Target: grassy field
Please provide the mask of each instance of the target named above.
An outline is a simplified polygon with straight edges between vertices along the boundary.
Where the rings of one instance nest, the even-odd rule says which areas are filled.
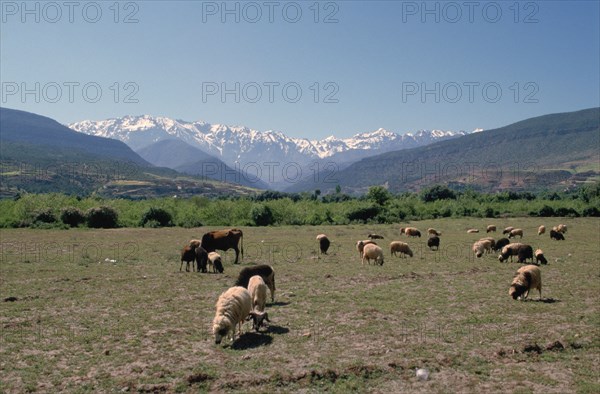
[[[233,267],[233,252],[224,253],[225,274],[179,273],[179,251],[190,238],[200,237],[208,228],[85,230],[1,230],[0,291],[0,392],[208,392],[349,392],[557,392],[600,393],[600,251],[598,219],[516,218],[512,219],[450,219],[409,223],[425,232],[429,226],[442,231],[440,251],[428,251],[425,239],[400,237],[399,225],[244,228],[244,264]],[[262,334],[251,332],[249,322],[244,327],[245,332],[235,343],[216,346],[210,330],[218,295],[232,285],[241,267],[257,262],[271,264],[276,271],[276,303],[266,305],[272,322]],[[485,225],[493,223],[500,229],[510,225],[524,228],[524,242],[543,249],[550,264],[542,267],[543,303],[534,290],[525,302],[513,301],[507,292],[518,263],[499,263],[496,253],[476,260],[471,251],[472,242],[485,236]],[[354,244],[372,231],[384,235],[385,265],[362,267]],[[540,223],[549,228],[561,222],[569,226],[565,242],[551,241],[548,235],[536,236]],[[407,240],[416,255],[412,258],[390,257],[388,245],[391,240]],[[333,242],[329,255],[318,257],[315,236],[323,231]],[[429,381],[417,381],[414,369],[422,367],[430,371]],[[466,234],[466,228],[481,228],[480,234]]]

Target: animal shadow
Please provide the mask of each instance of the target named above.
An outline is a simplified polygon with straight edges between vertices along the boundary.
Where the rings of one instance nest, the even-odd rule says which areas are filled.
[[[267,305],[272,306],[286,306],[290,304],[290,302],[286,302],[278,301],[277,302],[273,302]]]
[[[267,328],[266,333],[273,334],[279,334],[277,335],[286,334],[290,332],[289,328],[275,325],[268,325]]]
[[[272,337],[253,332],[247,332],[242,335],[231,345],[231,349],[238,350],[243,350],[255,348],[271,344],[273,340]]]
[[[540,302],[549,304],[554,303],[561,302],[561,300],[552,298],[545,298],[543,299],[537,299],[536,302]]]

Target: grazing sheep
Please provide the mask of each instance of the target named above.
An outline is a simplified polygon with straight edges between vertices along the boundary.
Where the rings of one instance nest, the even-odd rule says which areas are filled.
[[[564,234],[565,233],[567,232],[567,225],[563,224],[558,224],[560,225],[556,226],[556,231],[557,231]]]
[[[396,256],[397,256],[397,253],[400,253],[400,257],[404,257],[406,255],[413,257],[413,253],[408,244],[400,241],[394,241],[390,243],[390,249],[391,255]]]
[[[200,246],[201,246],[201,241],[196,239],[193,239],[189,241],[189,246],[190,246],[195,249],[196,248]]]
[[[496,226],[494,225],[488,225],[486,229],[486,233],[492,232],[496,232]]]
[[[478,241],[489,241],[491,243],[491,247],[489,251],[487,251],[491,253],[492,250],[495,250],[496,241],[491,237],[484,237],[486,238],[482,238]]]
[[[442,235],[442,233],[433,228],[428,228],[428,230],[427,230],[429,235],[440,236]]]
[[[488,253],[491,249],[491,243],[488,239],[483,241],[478,241],[473,244],[472,249],[476,256],[478,258],[482,257],[482,255],[487,251]]]
[[[509,290],[509,294],[514,300],[521,299],[523,300],[527,298],[530,290],[533,289],[538,289],[541,300],[542,296],[542,288],[541,271],[536,265],[527,265],[518,269],[513,280]]]
[[[268,287],[271,293],[271,301],[274,302],[275,286],[275,276],[273,268],[271,266],[262,264],[254,266],[246,267],[241,270],[235,283],[235,286],[241,286],[247,289],[249,281],[251,277],[257,275],[261,276]]]
[[[558,231],[552,230],[550,232],[550,238],[556,240],[565,240],[564,235]]]
[[[365,245],[363,251],[362,264],[363,266],[366,259],[369,265],[371,260],[375,260],[375,264],[383,265],[384,261],[383,250],[379,246],[371,244],[367,244],[369,245]]]
[[[503,247],[511,243],[509,239],[505,238],[500,238],[495,242],[495,246],[493,248],[494,251],[497,251],[502,250]]]
[[[435,246],[436,250],[439,250],[440,239],[438,236],[434,235],[432,236],[430,236],[427,242],[427,245],[432,251]]]
[[[405,234],[409,237],[421,237],[421,233],[420,232],[417,228],[411,227],[406,227],[408,228],[404,228],[404,234]]]
[[[208,254],[205,249],[200,246],[198,246],[195,250],[195,254],[197,266],[197,272],[207,273]]]
[[[543,251],[540,249],[536,249],[535,253],[536,263],[545,265],[548,263],[547,260],[543,254]]]
[[[214,252],[210,252],[209,254],[208,252],[208,265],[212,266],[213,270],[213,274],[214,273],[218,272],[223,274],[224,270],[221,257],[218,253]]]
[[[518,228],[514,228],[516,229],[511,230],[508,236],[509,239],[517,236],[518,234],[521,239],[523,236],[523,230]]]
[[[377,244],[377,243],[371,240],[359,240],[356,246],[359,253],[359,255],[362,259],[363,250],[365,245],[370,244],[378,245]]]
[[[265,310],[267,291],[267,287],[263,279],[260,275],[255,275],[250,278],[248,285],[248,292],[250,293],[252,300],[252,310],[250,313],[249,319],[253,319],[253,328],[258,332],[264,321],[270,322],[268,318],[268,314]]]
[[[510,227],[506,227],[503,231],[503,234],[508,234],[515,228],[511,226]]]
[[[539,226],[538,231],[538,236],[544,234],[546,230],[546,229],[544,225],[540,225],[542,226]]]
[[[532,263],[534,258],[533,249],[530,245],[524,245],[519,248],[518,249],[518,254],[517,252],[518,258],[518,262],[524,264],[524,262],[525,264],[527,259],[531,259]]]
[[[479,233],[479,230],[477,229],[469,229],[468,228],[467,233]]]
[[[517,256],[519,248],[525,244],[519,243],[512,243],[508,245],[507,245],[502,248],[501,253],[499,256],[499,262],[503,262],[510,257],[512,263],[512,256]]]
[[[380,235],[376,234],[369,234],[368,237],[369,238],[372,240],[373,239],[384,239],[384,237]]]
[[[251,294],[245,288],[238,286],[230,288],[219,296],[216,305],[216,312],[213,321],[213,333],[215,337],[215,343],[220,344],[221,340],[231,332],[232,340],[235,340],[235,326],[239,324],[239,335],[241,335],[242,329],[242,325],[252,308]]]
[[[192,265],[192,272],[194,269],[194,264],[196,256],[195,255],[195,250],[190,245],[184,247],[181,253],[181,258],[180,271],[182,270],[182,266],[184,261],[186,262],[186,272],[189,272],[189,266],[191,261]]]
[[[316,238],[318,242],[319,240],[320,252],[322,254],[327,254],[331,242],[325,234],[318,234]]]

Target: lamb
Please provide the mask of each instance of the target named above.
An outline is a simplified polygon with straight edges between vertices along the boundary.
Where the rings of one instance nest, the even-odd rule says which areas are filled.
[[[496,226],[494,225],[488,225],[486,229],[486,233],[492,232],[496,232]]]
[[[242,325],[252,308],[252,301],[250,293],[244,287],[238,286],[230,288],[219,296],[216,305],[216,312],[213,321],[213,334],[215,337],[215,343],[220,344],[223,338],[228,336],[230,332],[233,340],[235,340],[235,326],[239,324],[239,336],[242,332]]]
[[[368,234],[368,236],[366,236],[372,240],[373,239],[384,239],[384,237],[380,235],[376,234]]]
[[[222,263],[222,259],[220,255],[218,253],[214,252],[210,252],[209,254],[208,252],[208,264],[213,267],[213,273],[220,272],[218,273],[223,273],[224,271]]]
[[[327,252],[330,246],[330,241],[326,235],[324,234],[318,234],[316,238],[318,242],[319,240],[320,252],[322,254],[327,254]]]
[[[489,241],[491,243],[491,247],[489,251],[490,253],[493,250],[495,250],[496,241],[491,237],[484,237],[486,238],[482,238],[478,241]]]
[[[483,254],[487,251],[489,252],[491,249],[491,243],[488,239],[483,241],[478,241],[473,244],[472,249],[476,256],[478,258],[482,257]]]
[[[527,265],[518,269],[513,280],[509,290],[509,295],[515,300],[519,299],[523,300],[527,298],[531,289],[538,289],[540,300],[542,299],[542,288],[541,271],[536,265]]]
[[[197,266],[197,272],[207,273],[208,254],[205,249],[200,246],[198,246],[195,250],[195,254]]]
[[[427,242],[427,245],[432,251],[435,246],[436,250],[439,250],[440,239],[438,236],[434,235],[432,236],[430,236]]]
[[[553,230],[551,230],[550,233],[550,238],[556,240],[565,240],[564,235],[560,232]]]
[[[250,313],[249,319],[253,319],[253,328],[258,332],[264,321],[271,322],[268,318],[268,314],[265,310],[267,287],[263,279],[260,275],[255,275],[250,278],[248,285],[248,292],[250,293],[252,300],[252,310]]]
[[[540,225],[542,226],[539,226],[538,231],[538,236],[544,234],[546,230],[546,229],[544,225]]]
[[[408,228],[404,228],[404,234],[405,234],[409,237],[421,237],[421,233],[420,232],[417,228],[411,227],[406,227]]]
[[[508,237],[509,239],[517,236],[518,235],[519,235],[521,239],[523,236],[523,230],[518,228],[514,228],[516,229],[511,230]]]
[[[477,229],[471,228],[473,229],[469,229],[468,228],[467,233],[479,233],[479,230]]]
[[[547,260],[543,254],[543,251],[540,249],[536,249],[536,250],[534,253],[536,259],[536,263],[545,265],[548,263]]]
[[[191,261],[192,265],[192,272],[194,269],[194,264],[196,256],[195,253],[195,249],[188,245],[183,248],[183,249],[181,253],[181,258],[180,271],[182,270],[182,266],[184,261],[186,262],[186,272],[189,272],[189,266]]]
[[[189,241],[189,246],[193,247],[191,248],[196,248],[200,246],[201,246],[201,240],[195,239],[193,239]]]
[[[501,238],[497,240],[494,247],[493,248],[494,251],[497,251],[502,250],[503,247],[511,243],[509,239],[505,238]]]
[[[364,247],[363,251],[362,264],[364,266],[365,258],[370,265],[370,260],[375,260],[375,263],[379,263],[379,265],[383,265],[384,261],[383,251],[378,245],[369,244]]]
[[[275,274],[273,269],[271,266],[262,264],[254,266],[246,267],[241,270],[235,283],[235,286],[241,286],[247,288],[251,277],[257,275],[261,276],[269,289],[271,293],[271,302],[274,302],[275,286]]]
[[[394,241],[390,243],[390,249],[391,255],[396,256],[397,256],[397,253],[400,253],[400,257],[404,257],[406,255],[413,257],[413,253],[408,244],[400,241]]]
[[[377,243],[371,240],[360,240],[358,241],[356,246],[359,253],[359,255],[362,259],[363,250],[365,245],[370,244],[378,245],[377,244]]]
[[[428,228],[428,230],[427,230],[429,235],[440,236],[442,235],[442,233],[433,228]]]
[[[506,227],[503,231],[503,234],[508,234],[515,228],[511,226],[510,227]]]

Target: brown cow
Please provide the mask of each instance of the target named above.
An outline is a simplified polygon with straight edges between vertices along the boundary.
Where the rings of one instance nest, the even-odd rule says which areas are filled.
[[[238,258],[240,251],[238,248],[238,244],[241,238],[241,253],[243,260],[243,234],[241,229],[228,229],[226,230],[218,230],[209,232],[203,235],[201,245],[208,253],[213,252],[218,249],[219,250],[226,251],[230,249],[234,249],[236,256],[234,264],[238,264]]]

